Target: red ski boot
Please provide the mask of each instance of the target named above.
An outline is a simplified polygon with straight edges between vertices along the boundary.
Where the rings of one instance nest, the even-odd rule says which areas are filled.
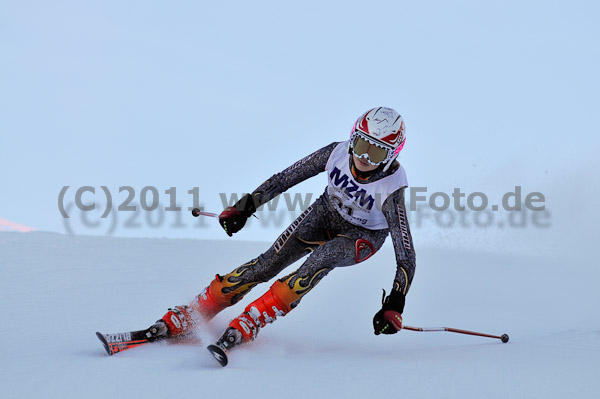
[[[254,265],[251,263],[239,267],[231,273],[224,276],[216,275],[214,280],[195,298],[189,306],[178,306],[170,310],[154,325],[149,329],[156,329],[158,334],[156,339],[164,337],[174,337],[186,334],[193,330],[199,323],[208,322],[224,309],[236,303],[258,283],[240,284],[237,279],[248,267]],[[168,331],[164,332],[163,322]]]
[[[275,321],[277,317],[286,315],[292,309],[291,304],[299,299],[300,295],[291,290],[287,284],[277,280],[265,294],[247,306],[244,312],[233,320],[232,320],[227,328],[216,344],[218,346],[224,350],[228,350],[242,343],[254,340],[258,334],[259,330],[267,324]]]

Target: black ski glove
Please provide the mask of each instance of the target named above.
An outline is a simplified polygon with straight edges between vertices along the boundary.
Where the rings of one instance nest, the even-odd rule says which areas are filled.
[[[392,290],[389,296],[385,297],[386,292],[383,289],[382,304],[382,309],[376,313],[373,319],[374,335],[385,334],[394,334],[402,329],[402,314],[405,303],[405,295],[398,291]]]
[[[230,237],[235,233],[239,232],[245,225],[247,220],[256,210],[256,208],[252,197],[249,193],[244,196],[234,206],[226,208],[219,216],[219,223]]]

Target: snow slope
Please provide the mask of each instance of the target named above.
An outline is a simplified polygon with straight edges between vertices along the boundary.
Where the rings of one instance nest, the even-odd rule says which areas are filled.
[[[382,287],[389,289],[394,271],[393,254],[388,246],[366,263],[349,268],[335,270],[318,285],[291,314],[262,330],[256,341],[231,354],[229,367],[220,368],[204,348],[249,301],[263,293],[269,285],[258,286],[241,304],[221,314],[207,327],[198,331],[203,345],[157,343],[108,357],[93,332],[117,332],[146,327],[162,315],[168,306],[186,303],[207,284],[215,273],[223,274],[269,247],[262,242],[82,237],[39,232],[25,233],[0,233],[0,309],[4,326],[0,331],[0,390],[3,398],[212,397],[353,397],[533,398],[600,397],[600,325],[597,308],[600,298],[597,288],[600,272],[579,260],[566,261],[557,254],[545,257],[514,257],[510,255],[418,248],[418,270],[404,316],[407,325],[456,327],[512,336],[508,345],[490,339],[447,333],[423,333],[404,331],[392,336],[373,336],[370,318],[379,307]]]

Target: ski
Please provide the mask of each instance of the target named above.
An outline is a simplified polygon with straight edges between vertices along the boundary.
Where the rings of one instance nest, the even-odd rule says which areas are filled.
[[[216,345],[210,345],[206,348],[220,364],[223,368],[224,367],[228,364],[228,359],[226,351],[220,347]]]
[[[103,344],[108,355],[112,355],[119,352],[149,343],[150,341],[147,336],[147,330],[139,330],[130,332],[107,334],[103,334],[96,331],[96,335]]]

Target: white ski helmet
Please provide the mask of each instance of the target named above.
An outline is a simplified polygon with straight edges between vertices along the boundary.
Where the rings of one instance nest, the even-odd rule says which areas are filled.
[[[349,152],[358,157],[366,159],[370,164],[375,165],[385,164],[384,171],[388,169],[396,158],[403,147],[406,139],[405,132],[405,125],[402,117],[398,112],[393,109],[385,107],[378,107],[370,110],[358,118],[352,129],[349,144]]]

